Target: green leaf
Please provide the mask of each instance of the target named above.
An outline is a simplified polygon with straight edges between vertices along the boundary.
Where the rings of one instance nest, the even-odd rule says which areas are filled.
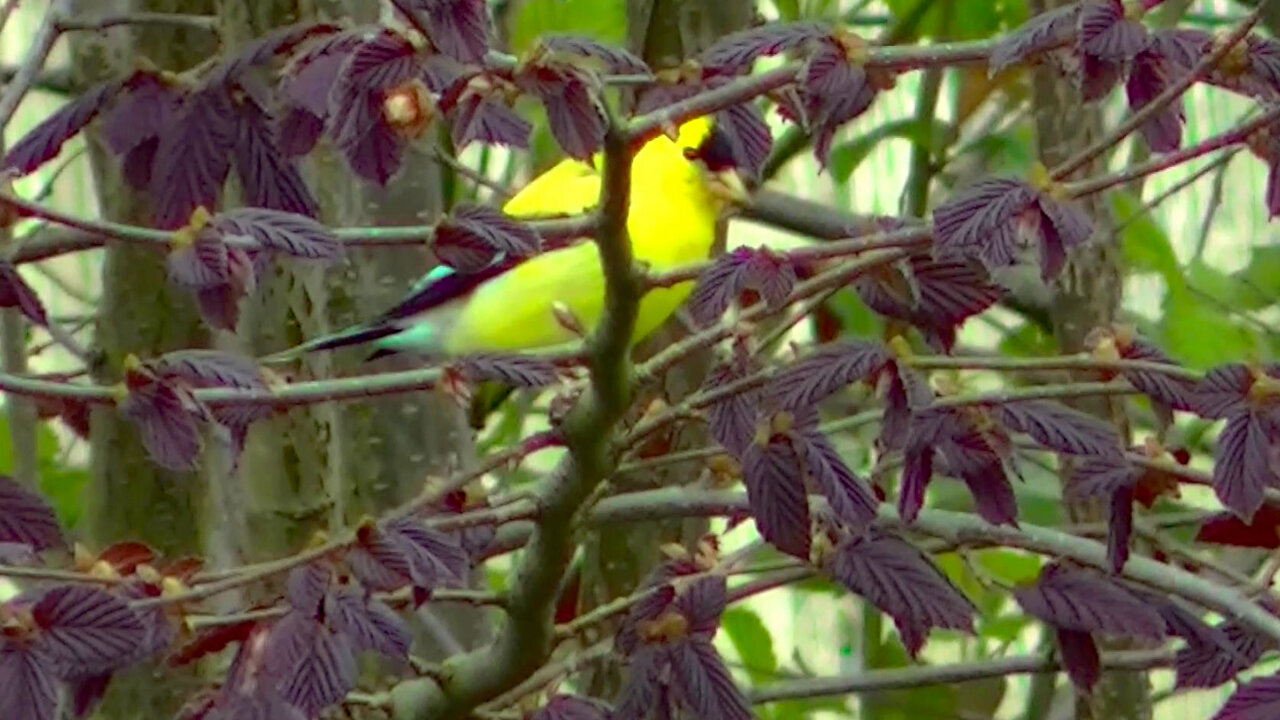
[[[838,183],[845,184],[856,169],[883,140],[894,138],[907,139],[914,145],[929,144],[934,152],[950,128],[946,123],[936,120],[927,127],[923,127],[915,118],[906,118],[886,122],[861,135],[856,139],[833,148],[830,155],[829,168],[832,178]]]
[[[900,20],[914,14],[923,2],[931,5],[924,13],[916,27],[916,37],[936,37],[941,34],[952,40],[987,38],[998,32],[1021,24],[1027,17],[1026,1],[1007,0],[885,0],[895,19]]]
[[[1001,339],[998,345],[999,352],[1003,355],[1018,357],[1036,357],[1057,354],[1057,345],[1051,333],[1046,333],[1037,323],[1025,323],[1006,335]]]
[[[1207,369],[1216,365],[1231,362],[1245,362],[1261,359],[1266,355],[1264,343],[1253,330],[1244,326],[1223,307],[1213,301],[1186,288],[1168,294],[1161,326],[1160,344],[1177,360],[1195,369]]]
[[[1015,585],[1034,580],[1040,572],[1042,561],[1038,555],[1003,549],[987,549],[973,553],[979,565],[994,578],[1007,585]]]
[[[1265,308],[1280,303],[1280,246],[1256,246],[1252,249],[1249,265],[1238,274],[1241,284],[1265,299]]]
[[[834,294],[825,304],[839,320],[845,334],[857,337],[880,337],[883,331],[883,319],[868,308],[854,290],[846,288]]]
[[[1120,234],[1121,256],[1129,272],[1141,273],[1153,272],[1162,276],[1170,290],[1183,285],[1183,278],[1180,265],[1170,242],[1164,230],[1152,220],[1149,212],[1139,215],[1141,203],[1131,192],[1118,191],[1109,194],[1113,212],[1118,223],[1125,225]]]
[[[622,45],[626,38],[626,0],[527,0],[519,4],[511,21],[510,47],[512,52],[521,54],[530,49],[541,36],[550,33],[568,33],[585,36],[606,44]]]
[[[1014,642],[1022,631],[1030,622],[1026,615],[1008,614],[989,619],[980,619],[976,628],[980,637],[996,641],[1003,644]]]
[[[955,718],[957,708],[957,693],[952,686],[931,686],[917,688],[869,693],[863,695],[864,708],[869,704],[875,708],[874,716],[878,720],[921,720],[925,718]],[[911,664],[900,644],[894,639],[881,644],[877,656],[877,667],[886,668],[905,667]]]
[[[757,614],[742,607],[732,607],[723,613],[720,626],[725,632],[740,658],[754,685],[772,680],[777,673],[778,663],[773,648],[772,637]]]

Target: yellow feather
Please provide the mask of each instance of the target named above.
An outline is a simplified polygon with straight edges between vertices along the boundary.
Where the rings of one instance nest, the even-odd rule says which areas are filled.
[[[603,314],[604,281],[595,244],[584,242],[537,256],[476,289],[449,328],[444,347],[449,354],[547,349],[576,341],[575,337],[557,322],[551,308],[558,302],[567,307],[591,330]],[[658,135],[637,152],[632,165],[632,185],[627,225],[635,259],[659,273],[706,260],[714,243],[716,222],[724,203],[708,190],[699,167],[684,157],[683,149],[696,147],[711,130],[710,120],[701,118],[682,125],[677,141]],[[566,160],[532,181],[503,207],[512,216],[541,217],[581,213],[597,205],[601,179],[596,169],[585,163]],[[638,341],[657,328],[682,304],[694,287],[691,281],[651,291],[641,300],[633,341]]]

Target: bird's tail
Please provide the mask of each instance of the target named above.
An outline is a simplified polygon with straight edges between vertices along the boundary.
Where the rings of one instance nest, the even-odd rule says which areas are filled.
[[[329,350],[372,342],[402,332],[403,328],[390,324],[370,326],[356,326],[336,333],[311,340],[279,352],[260,358],[259,362],[263,364],[279,364],[290,361],[308,353]]]

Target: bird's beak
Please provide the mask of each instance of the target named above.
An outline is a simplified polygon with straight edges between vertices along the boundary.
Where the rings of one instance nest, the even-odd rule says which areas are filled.
[[[741,206],[750,204],[751,196],[749,191],[739,174],[733,168],[713,173],[709,183],[711,193],[731,206]]]

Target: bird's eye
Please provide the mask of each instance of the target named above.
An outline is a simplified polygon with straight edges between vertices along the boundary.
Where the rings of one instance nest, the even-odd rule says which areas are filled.
[[[687,147],[683,149],[683,157],[687,160],[693,161],[699,159],[699,151],[695,148]]]

